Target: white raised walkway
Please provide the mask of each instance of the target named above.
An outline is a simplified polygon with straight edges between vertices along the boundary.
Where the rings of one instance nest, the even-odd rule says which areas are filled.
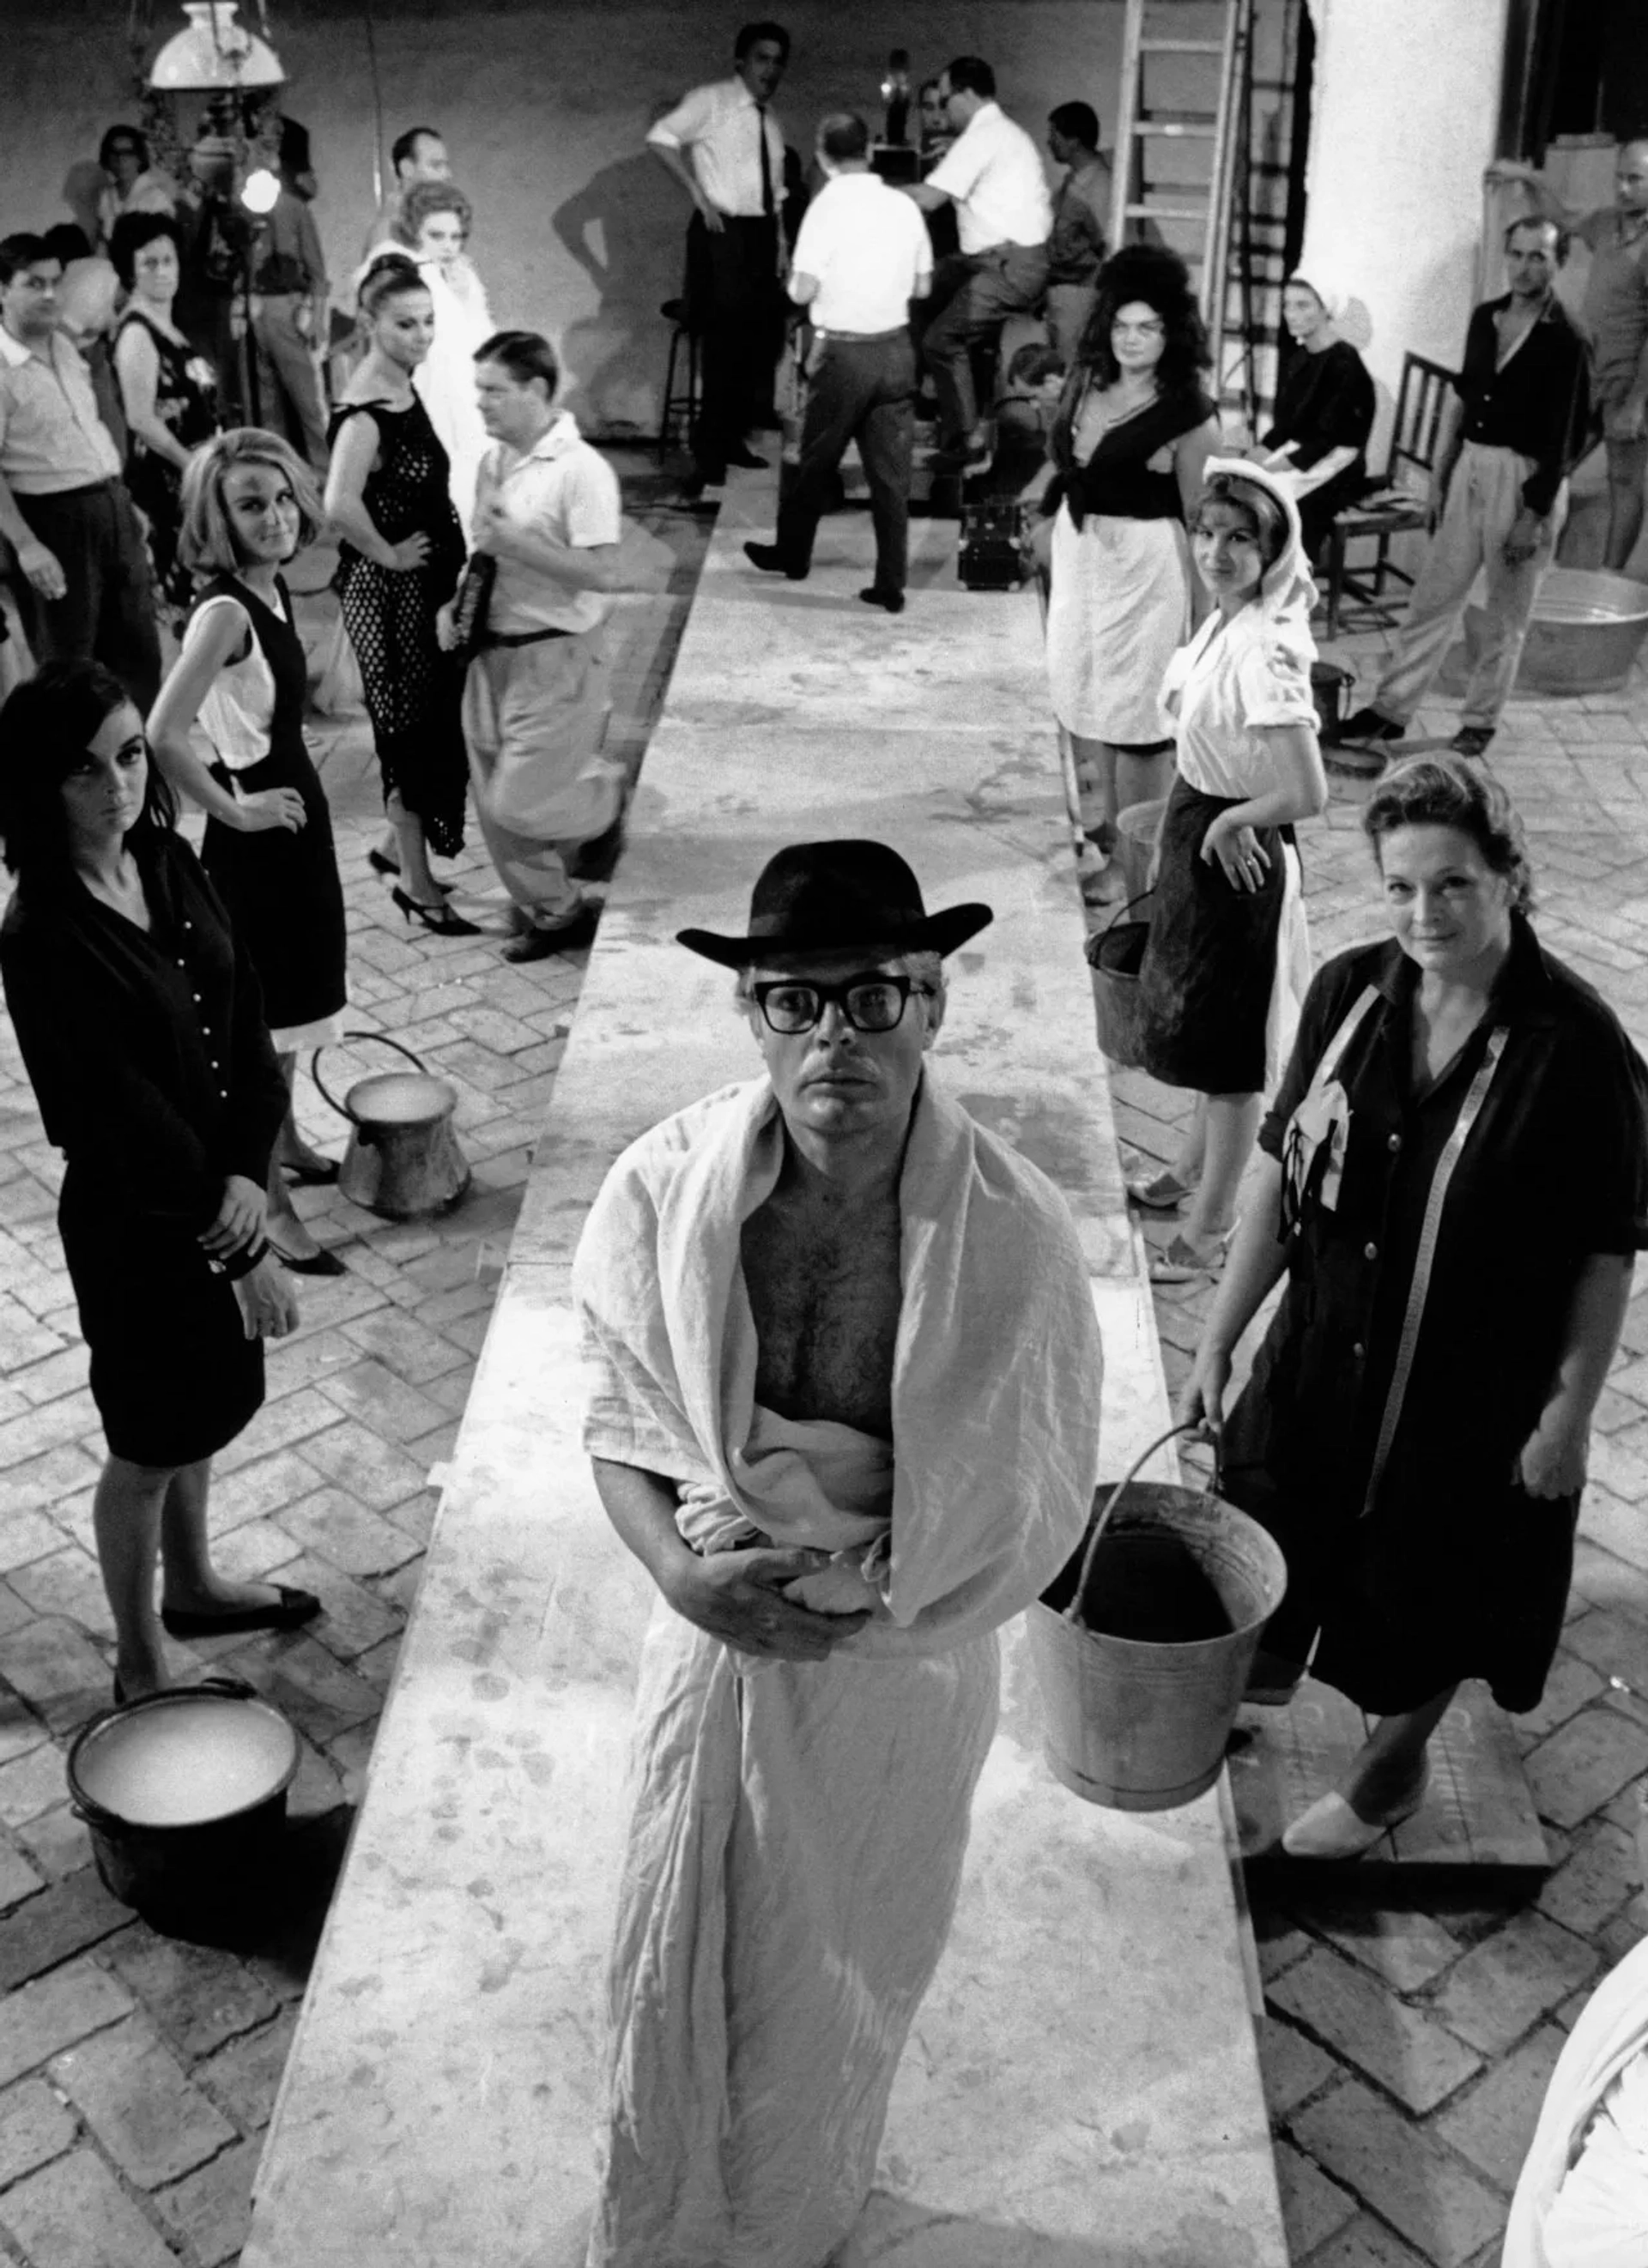
[[[955,584],[953,526],[919,527],[912,606],[898,622],[857,604],[869,541],[862,516],[830,520],[808,585],[756,578],[739,544],[770,526],[771,475],[729,491],[639,790],[460,1439],[346,1867],[321,1945],[260,2172],[247,2268],[578,2268],[601,2110],[601,1994],[624,1817],[623,1765],[633,1672],[650,1587],[604,1521],[580,1449],[567,1269],[586,1208],[610,1162],[639,1130],[757,1063],[723,974],[670,942],[682,925],[742,928],[753,876],[780,843],[832,836],[879,836],[911,859],[930,906],[979,897],[997,909],[994,924],[957,957],[936,1073],[973,1114],[1016,1142],[1063,1187],[1081,1226],[1105,1341],[1106,1469],[1117,1471],[1166,1419],[1153,1322],[1120,1182],[1031,597],[970,595]],[[1035,1681],[1017,1624],[1007,1633],[1003,1720],[980,1787],[958,1921],[898,2078],[876,2196],[840,2268],[895,2257],[903,2268],[1284,2268],[1287,2260],[1252,2032],[1238,1900],[1218,1797],[1154,1816],[1100,1811],[1063,1792],[1043,1764]]]

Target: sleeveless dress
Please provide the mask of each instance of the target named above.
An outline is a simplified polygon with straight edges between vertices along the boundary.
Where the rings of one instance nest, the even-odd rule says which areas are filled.
[[[158,360],[155,414],[180,444],[191,451],[212,437],[222,424],[215,373],[209,361],[190,345],[173,340],[136,307],[127,311],[115,335],[116,342],[133,326],[140,328],[153,342]],[[193,594],[193,576],[176,556],[181,520],[181,472],[133,431],[129,438],[124,477],[128,490],[148,522],[149,545],[157,588],[166,604],[181,613],[188,609]]]
[[[209,819],[201,858],[248,952],[262,990],[267,1021],[277,1048],[284,1052],[330,1041],[346,1001],[344,912],[329,809],[300,729],[307,674],[303,646],[291,619],[291,600],[283,581],[278,585],[285,619],[233,576],[220,576],[203,591],[185,634],[185,648],[205,613],[226,599],[239,603],[251,623],[252,643],[245,658],[223,668],[202,703],[199,721],[214,750],[213,777],[233,792],[289,787],[300,793],[307,815],[303,828],[242,834]]]
[[[428,535],[431,552],[421,568],[386,571],[347,542],[341,543],[336,579],[344,620],[361,669],[385,796],[397,792],[406,810],[419,818],[430,848],[445,858],[462,852],[469,763],[461,723],[463,666],[439,648],[435,615],[454,594],[465,556],[465,539],[449,494],[449,462],[420,398],[399,412],[381,402],[343,405],[333,415],[327,437],[332,445],[351,416],[369,413],[380,431],[379,461],[364,483],[363,503],[384,542],[395,545],[417,532]]]

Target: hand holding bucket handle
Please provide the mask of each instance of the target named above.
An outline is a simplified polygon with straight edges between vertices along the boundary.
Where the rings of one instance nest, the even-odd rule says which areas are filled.
[[[318,1066],[324,1048],[315,1048],[311,1057],[310,1076],[320,1094],[336,1114],[346,1119],[359,1133],[360,1123],[349,1109],[346,1101],[340,1102],[326,1086],[321,1078]],[[425,1072],[425,1064],[412,1050],[386,1035],[362,1031],[353,1031],[343,1035],[344,1043],[369,1042],[385,1045],[402,1054],[421,1074]]]
[[[1170,1427],[1144,1448],[1112,1490],[1093,1525],[1075,1588],[1062,1619],[1073,1624],[1078,1624],[1098,1547],[1121,1496],[1148,1461],[1168,1442],[1184,1433],[1212,1440],[1216,1457],[1209,1491],[1210,1498],[1217,1498],[1222,1477],[1223,1451],[1223,1429],[1207,1426],[1200,1420],[1184,1420]]]

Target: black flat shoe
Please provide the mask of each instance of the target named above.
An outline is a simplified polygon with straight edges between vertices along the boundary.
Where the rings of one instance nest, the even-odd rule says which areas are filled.
[[[752,541],[744,542],[743,552],[751,563],[763,572],[784,574],[791,581],[806,580],[807,570],[797,571],[790,567],[778,547]]]
[[[905,600],[903,591],[880,589],[875,586],[861,589],[858,595],[861,602],[883,608],[891,615],[897,615],[905,610]]]
[[[332,1252],[321,1247],[312,1256],[299,1257],[284,1252],[272,1237],[269,1240],[272,1255],[289,1271],[307,1276],[333,1278],[347,1274],[345,1264]]]
[[[391,893],[392,902],[399,909],[409,924],[415,919],[426,930],[436,935],[451,937],[479,935],[479,927],[458,915],[444,900],[439,906],[430,907],[417,900],[397,887]]]
[[[770,460],[740,446],[728,449],[726,461],[729,468],[749,469],[766,469]]]
[[[181,1638],[203,1638],[268,1629],[293,1629],[321,1613],[322,1602],[313,1594],[290,1587],[277,1586],[277,1600],[262,1606],[199,1612],[162,1607],[160,1620],[167,1635]]]
[[[337,1160],[323,1160],[317,1165],[297,1162],[281,1161],[281,1171],[287,1181],[297,1185],[317,1186],[335,1184],[339,1177],[340,1166]]]
[[[525,964],[565,952],[585,949],[593,942],[598,924],[599,912],[593,905],[581,911],[573,921],[555,929],[536,928],[522,934],[504,948],[502,959],[514,965]]]

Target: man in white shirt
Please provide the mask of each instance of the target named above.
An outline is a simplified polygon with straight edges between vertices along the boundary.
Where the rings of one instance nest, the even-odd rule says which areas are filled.
[[[724,481],[728,465],[758,468],[766,462],[746,446],[746,434],[769,415],[775,370],[783,339],[781,208],[784,194],[784,138],[770,105],[789,58],[790,35],[777,23],[764,20],[743,26],[735,40],[734,77],[694,89],[651,128],[647,144],[688,193],[695,208],[687,239],[687,293],[691,320],[702,344],[701,398],[692,443],[696,464],[694,490]]]
[[[971,355],[977,345],[997,339],[1007,316],[1039,306],[1046,287],[1053,210],[1041,157],[1033,138],[1000,110],[992,67],[979,57],[963,56],[951,63],[939,82],[957,140],[927,180],[903,189],[927,212],[954,202],[960,251],[939,265],[923,328],[922,357],[935,378],[939,400],[941,451],[933,461],[936,470],[969,470],[988,463],[987,431],[979,412]]]
[[[623,811],[624,768],[600,754],[611,701],[602,627],[610,610],[621,527],[621,491],[610,465],[580,437],[573,415],[553,407],[560,371],[550,342],[536,333],[505,330],[486,340],[476,357],[477,390],[483,421],[495,443],[480,467],[473,534],[474,549],[497,563],[483,631],[466,677],[462,711],[475,803],[488,851],[517,909],[521,931],[503,958],[521,963],[589,944],[598,911],[567,871],[567,854],[612,828]],[[440,626],[444,644],[454,639],[450,608]]]
[[[743,546],[753,564],[801,581],[809,572],[817,524],[848,441],[857,439],[869,486],[876,549],[875,579],[859,596],[894,615],[903,610],[907,569],[907,526],[916,374],[908,307],[931,288],[932,260],[927,232],[920,214],[870,170],[868,126],[854,114],[837,113],[822,122],[815,146],[827,184],[809,204],[798,235],[788,289],[792,300],[807,308],[815,331],[799,466],[780,499],[776,542]]]

